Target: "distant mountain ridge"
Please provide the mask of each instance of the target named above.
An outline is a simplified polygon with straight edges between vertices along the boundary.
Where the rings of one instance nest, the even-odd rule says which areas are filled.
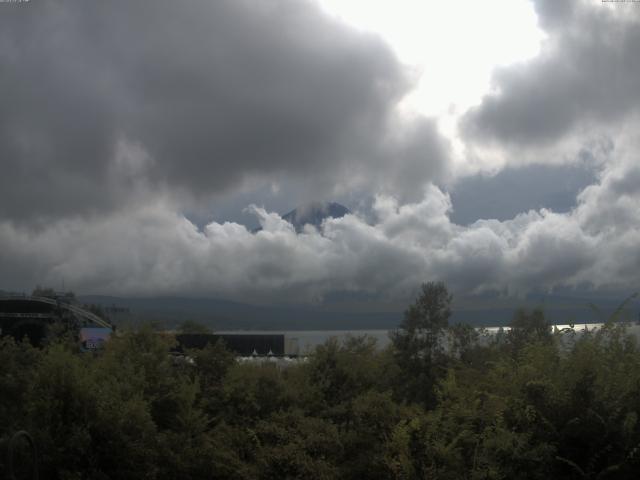
[[[305,225],[309,224],[317,228],[321,227],[323,221],[328,218],[340,218],[352,213],[347,207],[335,202],[314,202],[300,206],[281,216],[282,219],[292,224],[295,229],[298,233],[302,231]],[[259,227],[252,231],[255,233],[263,229]]]
[[[400,322],[402,317],[401,312],[351,311],[333,311],[311,306],[262,306],[212,298],[166,297],[120,297],[96,295],[81,295],[78,300],[85,304],[97,305],[111,311],[122,311],[109,318],[117,324],[132,325],[150,321],[168,328],[176,328],[185,320],[195,321],[217,330],[331,330],[354,329],[394,329]]]
[[[110,319],[117,323],[134,325],[140,322],[157,322],[168,328],[174,328],[186,320],[198,321],[216,330],[349,330],[394,329],[402,322],[404,307],[381,310],[364,302],[354,306],[348,302],[332,304],[329,299],[325,305],[256,305],[213,298],[173,297],[117,297],[94,295],[78,295],[80,303],[97,305],[115,314]],[[518,308],[543,308],[547,319],[553,323],[563,324],[574,323],[579,324],[600,322],[604,320],[588,304],[592,302],[597,304],[605,318],[616,310],[620,303],[620,297],[590,297],[586,293],[574,295],[532,294],[524,298],[505,298],[488,295],[483,296],[454,298],[452,323],[462,322],[475,326],[494,326],[507,325]],[[633,303],[623,314],[621,320],[634,322],[638,319],[637,304]]]

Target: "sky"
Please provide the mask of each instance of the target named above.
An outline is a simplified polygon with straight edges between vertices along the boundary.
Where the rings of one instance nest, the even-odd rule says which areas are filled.
[[[91,2],[76,0],[35,0],[0,5],[0,290],[29,290],[37,284],[72,289],[79,293],[136,296],[196,296],[264,303],[291,302],[317,304],[340,292],[391,303],[411,297],[422,281],[443,280],[455,294],[522,295],[532,291],[626,292],[640,285],[640,164],[637,159],[640,104],[640,4],[583,0],[500,0],[443,2],[411,0],[176,0]],[[354,213],[298,233],[278,215],[315,201],[338,201]]]

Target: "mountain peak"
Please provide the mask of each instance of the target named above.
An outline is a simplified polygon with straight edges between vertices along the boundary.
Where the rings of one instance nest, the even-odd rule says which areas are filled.
[[[347,207],[335,202],[310,202],[310,203],[300,206],[280,217],[294,226],[296,232],[300,233],[303,229],[305,225],[310,224],[319,229],[323,221],[327,218],[339,218],[352,213]],[[252,233],[256,233],[262,230],[262,227],[258,227],[252,230]]]
[[[297,232],[300,232],[307,223],[319,228],[326,218],[340,218],[351,213],[348,208],[340,204],[333,202],[313,202],[299,207],[283,215],[282,218],[293,225]]]

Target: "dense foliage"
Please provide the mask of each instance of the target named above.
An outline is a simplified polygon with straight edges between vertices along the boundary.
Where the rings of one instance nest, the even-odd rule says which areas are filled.
[[[447,326],[450,297],[442,285],[428,283],[416,303],[408,309],[403,327],[392,335],[392,346],[381,352],[370,338],[352,338],[342,344],[329,340],[307,361],[281,370],[272,365],[239,364],[223,345],[215,344],[181,358],[167,355],[174,340],[147,327],[119,334],[100,354],[79,354],[73,342],[64,339],[40,349],[5,338],[0,339],[0,435],[27,429],[39,445],[41,479],[530,479],[636,478],[640,468],[640,349],[620,325],[609,324],[594,334],[551,333],[541,312],[518,312],[512,330],[493,337],[480,337],[472,328]]]

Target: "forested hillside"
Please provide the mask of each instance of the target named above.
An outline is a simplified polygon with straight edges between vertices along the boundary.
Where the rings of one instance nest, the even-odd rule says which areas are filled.
[[[380,352],[368,338],[353,338],[343,344],[327,342],[311,358],[283,370],[267,365],[241,364],[219,343],[182,357],[167,355],[175,339],[144,327],[115,336],[102,353],[80,354],[73,339],[63,338],[40,349],[5,338],[0,339],[0,432],[6,440],[14,431],[28,430],[38,446],[40,479],[528,479],[636,478],[640,467],[640,349],[622,326],[610,323],[596,333],[572,337],[571,332],[551,333],[541,312],[519,312],[514,318],[512,331],[496,336],[487,346],[476,343],[474,330],[464,326],[448,327],[450,297],[442,285],[428,283],[396,332],[391,347]],[[441,342],[443,332],[449,331],[447,346]]]

